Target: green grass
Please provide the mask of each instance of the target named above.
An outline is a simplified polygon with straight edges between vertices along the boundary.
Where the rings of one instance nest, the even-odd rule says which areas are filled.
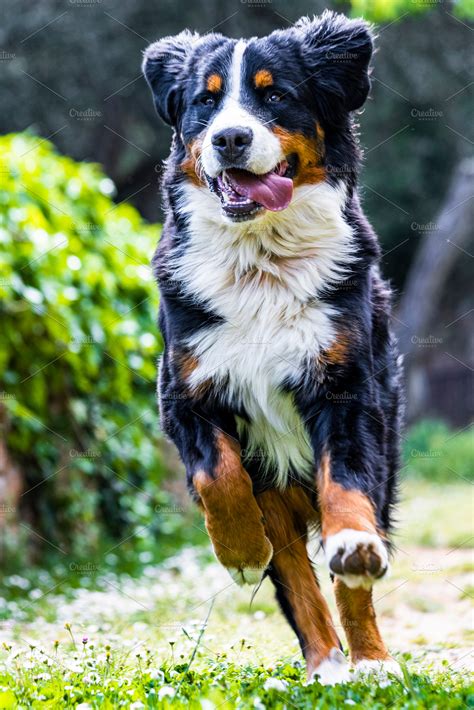
[[[457,481],[453,483],[438,484],[429,481],[404,479],[401,485],[401,503],[397,511],[394,540],[402,547],[409,540],[409,544],[430,547],[474,547],[474,483],[467,484]]]
[[[425,419],[419,422],[410,428],[403,438],[403,447],[404,473],[413,479],[424,480],[431,482],[451,484],[466,482],[474,483],[474,469],[472,465],[474,457],[474,431],[472,427],[467,427],[458,431],[451,430],[441,421]]]
[[[223,658],[214,658],[199,654],[199,661],[194,669],[190,659],[154,666],[153,654],[147,649],[140,651],[140,661],[132,664],[112,650],[83,648],[77,654],[75,663],[63,664],[64,658],[57,650],[48,655],[30,650],[31,661],[20,660],[16,677],[0,673],[0,708],[28,707],[103,708],[193,708],[205,710],[239,708],[336,708],[348,706],[356,708],[474,708],[474,690],[463,677],[452,673],[439,673],[431,677],[405,673],[404,681],[393,679],[385,684],[355,682],[341,686],[324,688],[317,683],[305,687],[302,669],[294,664],[280,664],[270,669],[258,664],[235,664]]]

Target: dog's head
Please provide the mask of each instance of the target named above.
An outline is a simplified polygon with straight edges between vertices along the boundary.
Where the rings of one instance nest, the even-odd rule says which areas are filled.
[[[144,74],[152,90],[156,108],[161,118],[173,127],[184,157],[179,167],[187,179],[208,187],[220,199],[223,218],[235,221],[250,220],[269,211],[276,212],[285,210],[291,202],[294,187],[321,182],[327,178],[328,152],[337,159],[349,144],[347,133],[350,129],[349,114],[363,105],[370,87],[368,69],[372,51],[372,41],[368,27],[363,20],[350,20],[342,15],[326,12],[321,17],[300,19],[291,29],[274,32],[266,37],[238,41],[214,34],[202,36],[185,31],[154,43],[146,50],[143,65]]]

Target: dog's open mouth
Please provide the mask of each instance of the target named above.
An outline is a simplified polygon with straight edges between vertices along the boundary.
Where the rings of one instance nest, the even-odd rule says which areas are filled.
[[[296,168],[296,157],[290,156],[287,160],[283,160],[270,172],[263,174],[257,174],[238,168],[232,168],[225,170],[213,179],[209,179],[209,188],[219,196],[224,213],[234,221],[242,221],[253,218],[257,213],[265,209],[276,212],[287,208],[292,198],[293,190],[293,178]]]

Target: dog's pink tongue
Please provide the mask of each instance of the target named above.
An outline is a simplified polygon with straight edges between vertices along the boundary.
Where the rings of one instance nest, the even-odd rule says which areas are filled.
[[[293,191],[293,180],[273,172],[262,175],[257,175],[244,170],[236,169],[229,169],[227,173],[233,188],[240,194],[262,205],[267,209],[273,211],[279,211],[285,209],[289,204],[291,200]]]

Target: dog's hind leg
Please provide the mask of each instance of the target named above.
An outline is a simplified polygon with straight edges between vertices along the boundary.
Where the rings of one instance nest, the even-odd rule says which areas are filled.
[[[275,586],[277,598],[284,614],[298,637],[307,666],[308,680],[317,679],[323,684],[332,684],[349,680],[349,666],[340,648],[340,643],[335,631],[328,606],[319,588],[306,548],[308,525],[315,516],[315,512],[308,497],[302,488],[294,486],[287,489],[282,493],[276,490],[269,490],[257,496],[257,501],[264,515],[264,522],[266,533],[273,546],[274,553],[268,573]]]

